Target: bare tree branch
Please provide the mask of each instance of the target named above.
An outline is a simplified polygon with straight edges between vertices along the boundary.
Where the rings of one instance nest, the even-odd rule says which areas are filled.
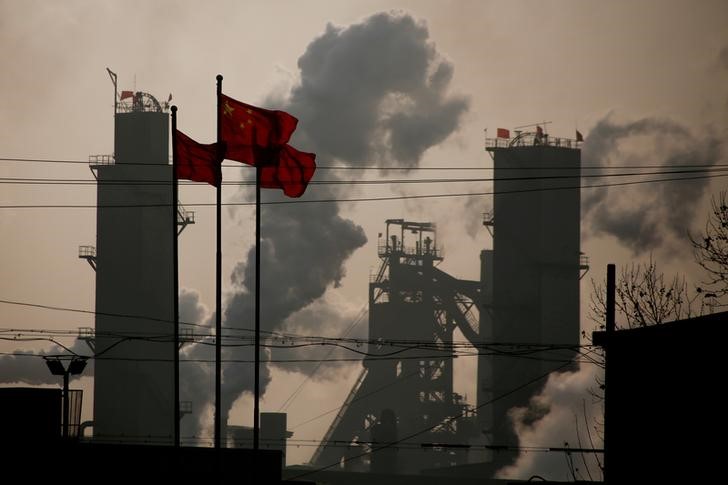
[[[696,290],[703,295],[703,306],[712,307],[727,305],[720,300],[728,294],[728,214],[727,191],[721,191],[718,197],[711,197],[711,208],[706,225],[705,232],[696,236],[688,235],[692,245],[696,261],[706,272],[707,280],[703,282],[703,287]]]

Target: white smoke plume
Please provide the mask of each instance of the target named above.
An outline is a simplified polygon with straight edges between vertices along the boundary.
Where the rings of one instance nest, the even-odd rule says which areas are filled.
[[[612,235],[636,256],[657,251],[670,255],[688,243],[686,235],[696,222],[695,213],[701,207],[710,179],[701,178],[687,181],[671,182],[652,182],[645,184],[597,188],[583,191],[582,212],[586,233],[591,236]],[[699,136],[680,123],[667,119],[644,118],[636,121],[620,123],[607,116],[598,122],[588,135],[583,146],[582,161],[585,166],[620,167],[603,173],[638,172],[641,165],[655,166],[644,171],[680,170],[682,165],[703,165],[709,168],[717,164],[723,156],[721,142],[715,135],[708,132]],[[584,179],[585,185],[666,178],[687,177],[706,174],[695,173],[680,175],[650,175],[642,177],[606,177],[602,179]],[[588,169],[587,174],[600,173]]]
[[[293,142],[300,150],[316,152],[319,165],[375,163],[385,166],[415,167],[426,150],[442,141],[456,130],[469,102],[465,98],[448,95],[447,90],[453,71],[453,66],[439,56],[424,24],[405,14],[380,13],[345,28],[328,25],[324,33],[311,42],[299,60],[300,83],[293,87],[288,98],[277,100],[279,107],[297,116],[301,120]],[[345,274],[344,263],[367,240],[361,227],[341,216],[338,203],[333,203],[264,206],[262,211],[261,268],[261,327],[267,331],[302,331],[301,324],[305,319],[307,334],[335,336],[344,329],[332,328],[332,322],[344,322],[347,318],[311,306],[332,286],[337,286]],[[253,328],[254,252],[252,248],[243,260],[237,264],[231,276],[233,291],[227,300],[224,326]],[[252,390],[252,366],[230,365],[224,371],[224,409],[229,410],[237,396]],[[335,186],[311,186],[304,198],[336,198],[342,192]],[[248,360],[253,357],[249,348],[226,349],[226,358]],[[263,368],[260,379],[263,390],[269,379],[269,371]],[[320,171],[316,176],[333,180],[334,174]],[[319,351],[304,353],[309,358],[321,358]],[[280,198],[277,194],[265,193],[268,200]],[[315,308],[317,317],[309,314]]]
[[[496,477],[527,480],[536,475],[548,480],[574,481],[578,480],[602,480],[600,464],[603,460],[603,455],[596,453],[567,453],[559,451],[539,451],[538,448],[556,447],[563,448],[601,449],[603,444],[601,438],[602,409],[600,400],[594,397],[594,392],[599,392],[596,378],[604,374],[596,365],[583,364],[578,372],[555,373],[550,376],[543,390],[531,399],[528,407],[514,409],[509,412],[522,448],[533,447],[538,449],[521,451],[515,463],[500,470]]]

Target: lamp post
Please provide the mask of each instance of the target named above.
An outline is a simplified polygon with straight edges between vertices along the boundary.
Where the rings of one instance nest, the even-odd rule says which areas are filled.
[[[70,420],[69,385],[69,375],[78,375],[82,373],[87,363],[87,358],[73,356],[69,362],[67,369],[63,364],[60,357],[49,358],[45,357],[46,364],[53,375],[59,375],[63,376],[63,421],[62,434],[64,439],[68,439],[69,435]]]

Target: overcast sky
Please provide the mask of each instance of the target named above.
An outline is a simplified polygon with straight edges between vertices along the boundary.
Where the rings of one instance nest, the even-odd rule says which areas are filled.
[[[0,0],[0,158],[39,158],[77,160],[113,152],[113,88],[105,68],[117,72],[120,90],[143,90],[163,99],[172,93],[181,129],[201,142],[213,141],[215,130],[215,74],[223,73],[225,93],[248,103],[288,109],[301,120],[292,144],[319,153],[319,163],[491,167],[491,160],[483,148],[483,132],[550,120],[548,131],[555,136],[573,137],[576,128],[586,135],[583,165],[726,164],[725,136],[728,128],[728,8],[726,1],[371,1],[62,1]],[[267,210],[271,220],[316,220],[295,236],[310,239],[286,246],[290,251],[341,248],[336,260],[327,259],[326,279],[282,315],[278,327],[305,332],[312,313],[331,317],[314,330],[336,336],[345,329],[366,303],[369,274],[377,265],[376,242],[386,217],[437,222],[447,258],[441,267],[459,278],[478,279],[479,251],[493,245],[480,220],[492,202],[487,196],[384,202],[341,203],[328,210],[315,204]],[[607,262],[623,265],[653,257],[667,273],[682,271],[693,282],[700,280],[685,234],[702,228],[710,195],[726,187],[719,179],[583,191],[582,250],[591,257],[592,270],[582,283],[582,301],[588,301],[589,277],[602,279]],[[94,310],[94,271],[76,255],[79,244],[95,244],[95,209],[0,209],[0,299]],[[196,223],[181,236],[180,285],[199,294],[199,304],[214,307],[214,210],[193,204],[214,202],[214,190],[207,186],[182,188],[181,199],[196,211]],[[251,209],[233,206],[224,212],[223,290],[230,298],[244,290],[244,271],[254,227]],[[312,412],[338,406],[358,370],[350,365],[311,382],[289,409],[289,425],[305,421]],[[0,206],[30,204],[95,204],[95,186],[1,185]],[[0,304],[0,328],[71,328],[94,325],[92,316]],[[436,193],[489,191],[490,185],[482,183],[381,187],[361,186],[335,190],[338,198]],[[0,161],[0,177],[94,179],[84,164],[43,164]],[[304,376],[275,367],[261,410],[276,411]],[[250,424],[250,399],[242,398],[234,404],[230,423]],[[295,432],[300,439],[320,439],[332,415]],[[51,345],[0,341],[0,352],[36,351]],[[460,369],[459,386],[473,402],[472,366]],[[85,416],[91,416],[92,378],[83,378]],[[223,196],[226,201],[250,200],[250,195],[226,185]],[[313,200],[332,194],[325,186],[311,186],[305,197]],[[290,450],[289,463],[304,461],[313,449]],[[225,178],[248,178],[246,169],[227,169]],[[315,178],[329,179],[336,174],[319,170]],[[473,176],[473,172],[450,171],[447,176]],[[590,332],[593,326],[585,317],[582,327]],[[356,332],[365,336],[366,318]],[[363,177],[389,176],[372,171]],[[329,101],[317,104],[317,93]]]

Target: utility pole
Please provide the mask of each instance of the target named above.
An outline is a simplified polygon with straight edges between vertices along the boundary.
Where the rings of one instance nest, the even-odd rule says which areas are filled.
[[[604,450],[603,471],[603,479],[604,483],[608,483],[608,461],[609,457],[608,436],[608,430],[610,425],[609,418],[609,405],[608,394],[609,370],[608,359],[609,353],[608,344],[614,335],[615,327],[615,295],[616,289],[615,264],[608,264],[607,268],[606,303],[606,338],[604,344],[604,363],[605,367],[604,384],[604,422],[603,445]]]

